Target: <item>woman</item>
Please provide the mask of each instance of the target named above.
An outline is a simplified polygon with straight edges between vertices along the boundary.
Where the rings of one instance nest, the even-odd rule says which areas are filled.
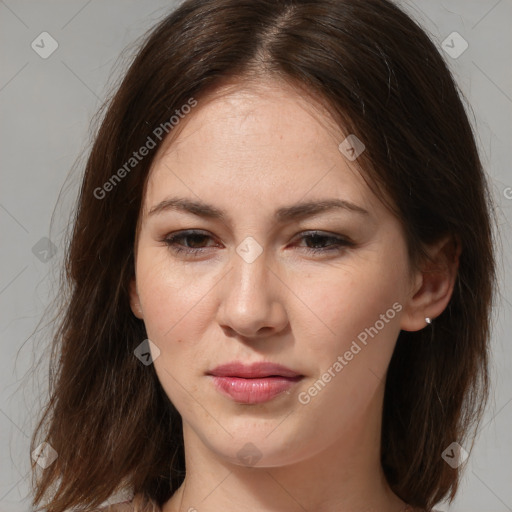
[[[134,495],[111,509],[213,512],[218,510],[348,512],[431,510],[441,499],[452,499],[486,399],[489,321],[495,276],[489,194],[470,125],[455,84],[441,56],[421,28],[391,2],[380,0],[192,0],[184,2],[149,34],[107,109],[87,163],[67,258],[69,297],[55,340],[55,376],[50,400],[32,444],[56,454],[51,464],[35,464],[35,503],[49,512],[102,509],[117,490]]]

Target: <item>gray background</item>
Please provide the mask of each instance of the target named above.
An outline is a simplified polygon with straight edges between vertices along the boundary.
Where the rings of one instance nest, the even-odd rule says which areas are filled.
[[[29,511],[28,488],[29,453],[28,442],[38,410],[45,396],[46,360],[36,367],[47,346],[48,334],[43,328],[33,333],[52,295],[63,251],[62,232],[70,217],[69,211],[77,190],[80,167],[90,143],[90,122],[127,60],[119,60],[120,52],[173,7],[173,1],[69,0],[0,0],[0,141],[1,161],[0,222],[2,236],[0,288],[1,334],[0,384],[0,512]],[[476,130],[483,161],[489,173],[501,231],[500,278],[501,292],[494,322],[492,367],[494,381],[492,399],[467,468],[459,495],[452,506],[439,506],[439,510],[463,512],[512,512],[512,371],[509,333],[512,327],[509,303],[512,287],[509,274],[512,204],[512,186],[510,139],[512,112],[511,34],[512,0],[410,0],[401,3],[429,32],[448,61],[470,105],[470,117]],[[469,48],[457,58],[450,57],[442,48],[442,42],[455,30],[468,42]],[[41,58],[30,46],[46,30],[58,43],[58,49],[46,59]],[[62,195],[50,232],[50,220],[62,188]],[[50,251],[43,237],[49,237],[57,250],[54,256]]]

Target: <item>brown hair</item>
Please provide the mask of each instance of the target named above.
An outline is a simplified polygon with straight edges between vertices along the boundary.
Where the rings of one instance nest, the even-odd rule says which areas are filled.
[[[382,428],[382,464],[391,489],[406,502],[428,510],[443,498],[454,498],[460,474],[441,459],[441,452],[454,441],[464,444],[480,421],[488,390],[488,347],[495,274],[490,197],[472,131],[457,87],[439,52],[424,31],[392,2],[385,0],[187,0],[150,32],[106,110],[86,165],[66,261],[67,304],[54,338],[49,403],[33,436],[32,449],[43,439],[57,451],[59,457],[38,477],[33,503],[38,505],[52,489],[44,508],[50,512],[61,512],[73,506],[94,507],[107,499],[123,481],[147,501],[161,506],[184,479],[185,470],[181,418],[162,389],[152,365],[144,366],[134,355],[134,350],[146,337],[144,323],[132,314],[129,303],[129,283],[134,274],[134,241],[147,175],[159,145],[108,187],[104,186],[132,156],[173,114],[194,97],[198,103],[227,78],[255,80],[265,77],[283,81],[321,98],[342,129],[364,141],[367,150],[357,159],[372,188],[391,200],[389,205],[403,224],[412,263],[419,263],[425,256],[424,247],[446,235],[454,237],[462,247],[456,284],[448,306],[429,328],[414,332],[401,331],[387,375]]]

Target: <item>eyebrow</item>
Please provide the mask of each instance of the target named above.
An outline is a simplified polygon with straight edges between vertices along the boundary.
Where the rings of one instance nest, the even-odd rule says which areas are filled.
[[[363,208],[349,201],[335,198],[330,198],[316,201],[302,202],[289,206],[282,207],[276,210],[275,215],[276,221],[282,223],[301,219],[328,211],[337,210],[344,210],[356,213],[362,215],[369,215],[369,212]],[[215,219],[223,221],[227,221],[227,214],[222,210],[202,201],[176,197],[172,197],[164,200],[152,207],[148,213],[148,217],[171,210],[187,212],[201,217]]]

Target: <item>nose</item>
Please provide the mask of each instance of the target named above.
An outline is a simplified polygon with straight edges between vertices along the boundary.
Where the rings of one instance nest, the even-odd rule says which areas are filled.
[[[286,294],[286,285],[281,281],[276,272],[269,267],[266,251],[264,251],[252,262],[246,261],[234,250],[229,272],[219,284],[220,302],[217,315],[217,320],[220,326],[245,338],[259,338],[273,336],[285,329],[288,324],[288,317],[284,301]]]

